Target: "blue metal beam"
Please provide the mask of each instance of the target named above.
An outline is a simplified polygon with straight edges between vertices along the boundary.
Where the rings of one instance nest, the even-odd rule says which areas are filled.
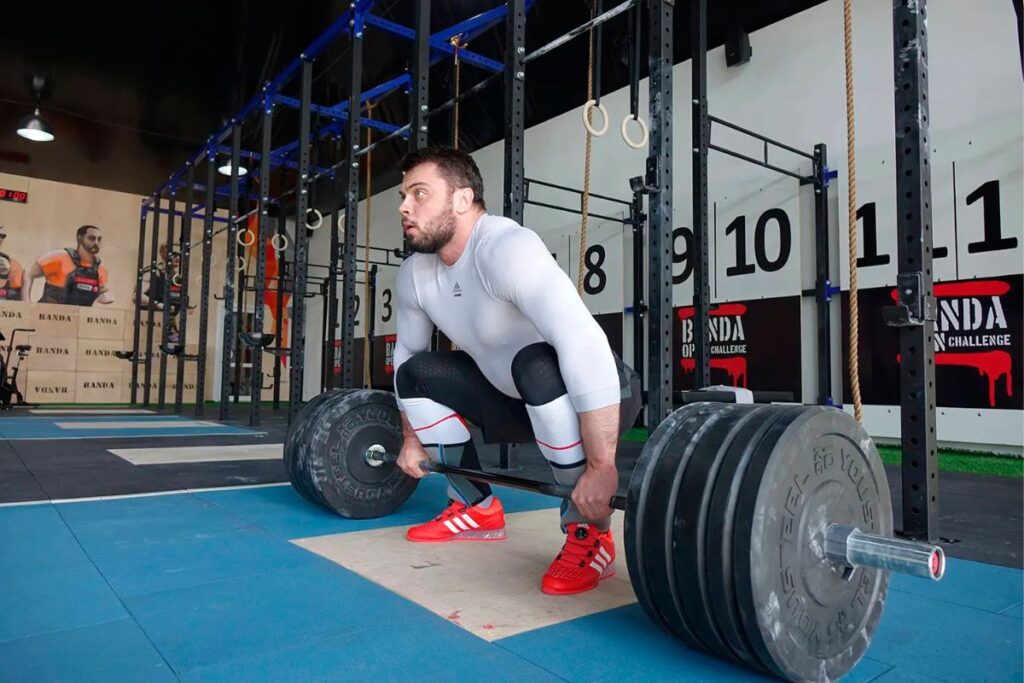
[[[383,18],[371,15],[366,17],[366,24],[384,30],[409,40],[415,40],[415,32],[409,28]],[[493,72],[501,72],[504,68],[504,63],[462,48],[459,52],[460,59]],[[452,36],[467,31],[457,31],[454,33],[450,33],[447,38],[439,38],[432,35],[429,42],[433,50],[452,56],[455,52],[455,48],[449,41]],[[500,10],[500,15],[498,19],[492,19],[491,24],[496,23],[504,13],[504,7],[500,7],[485,14],[492,14]],[[475,28],[479,31],[486,30],[487,26]]]

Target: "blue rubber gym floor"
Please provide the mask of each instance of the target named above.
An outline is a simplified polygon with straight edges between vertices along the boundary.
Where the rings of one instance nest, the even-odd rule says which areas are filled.
[[[634,604],[488,643],[418,605],[288,541],[292,539],[416,523],[434,514],[444,495],[442,478],[427,478],[400,511],[384,519],[356,521],[334,517],[302,500],[288,485],[146,496],[61,504],[41,503],[0,508],[0,681],[164,681],[479,680],[484,681],[631,680],[741,681],[762,680],[743,669],[687,649],[655,628]],[[1024,592],[1022,571],[950,558],[946,578],[938,584],[894,575],[881,625],[865,658],[845,681],[1020,681],[1024,675]],[[501,492],[507,512],[551,508],[551,498],[510,490]]]
[[[16,440],[66,439],[145,437],[163,436],[172,437],[248,434],[253,432],[247,429],[172,415],[91,415],[83,416],[61,415],[60,416],[0,417],[0,439]]]

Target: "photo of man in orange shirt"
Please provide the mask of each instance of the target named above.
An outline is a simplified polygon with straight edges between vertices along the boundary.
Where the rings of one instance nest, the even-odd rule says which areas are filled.
[[[6,253],[2,251],[4,242],[6,238],[6,229],[0,225],[0,300],[21,300],[21,290],[24,272],[21,264]]]
[[[37,277],[45,277],[44,292],[38,303],[51,303],[84,306],[91,306],[96,302],[109,305],[115,301],[108,290],[108,273],[98,257],[102,239],[101,231],[97,226],[83,225],[77,231],[77,249],[66,248],[50,251],[37,258],[25,275],[21,296],[22,301],[29,301],[32,284]]]

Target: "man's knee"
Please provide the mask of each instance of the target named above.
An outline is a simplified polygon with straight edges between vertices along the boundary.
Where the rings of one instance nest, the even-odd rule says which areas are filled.
[[[567,390],[561,374],[556,351],[550,344],[540,342],[525,347],[518,352],[512,362],[511,373],[517,389],[526,404],[535,406],[544,405],[566,394]]]
[[[437,359],[432,357],[437,356],[437,352],[425,351],[413,355],[400,365],[396,373],[395,385],[398,396],[402,398],[424,398],[427,381],[437,374]]]

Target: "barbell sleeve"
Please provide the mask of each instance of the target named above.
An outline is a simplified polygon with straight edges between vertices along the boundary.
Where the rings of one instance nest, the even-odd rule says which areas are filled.
[[[925,543],[867,533],[855,528],[832,523],[825,532],[825,558],[835,564],[849,567],[868,566],[939,581],[945,573],[945,556],[941,547]]]

